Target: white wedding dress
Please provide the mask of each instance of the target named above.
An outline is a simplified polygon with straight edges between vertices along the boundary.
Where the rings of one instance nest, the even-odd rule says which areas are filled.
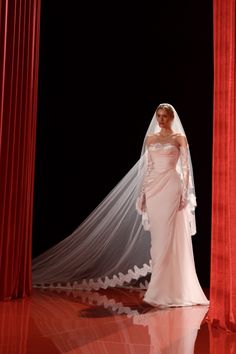
[[[179,208],[183,185],[180,177],[176,169],[176,165],[179,157],[181,161],[183,173],[188,173],[187,152],[187,148],[183,146],[179,147],[173,142],[166,143],[156,143],[148,146],[148,165],[143,184],[143,191],[146,197],[146,216],[148,220],[151,237],[151,251],[152,271],[150,280],[147,291],[144,297],[144,301],[154,306],[189,306],[197,304],[209,305],[209,303],[199,283],[195,268],[190,226],[188,220],[186,207],[180,211]]]
[[[91,290],[105,289],[109,287],[140,287],[147,290],[143,300],[155,306],[185,306],[199,304],[208,305],[209,303],[200,286],[195,269],[191,237],[196,234],[195,210],[196,202],[192,165],[189,147],[179,147],[171,141],[162,145],[158,143],[146,147],[146,137],[151,134],[156,134],[160,131],[155,112],[146,132],[140,158],[136,163],[112,190],[80,225],[67,237],[40,255],[33,259],[33,287]],[[185,135],[183,127],[176,111],[170,104],[163,104],[170,107],[174,115],[172,129],[175,133]],[[143,212],[138,205],[145,189],[147,211]],[[179,210],[180,201],[184,190],[186,194],[188,203],[183,209]],[[151,272],[151,278],[148,284],[148,278]],[[89,193],[88,183],[88,197],[92,197]]]

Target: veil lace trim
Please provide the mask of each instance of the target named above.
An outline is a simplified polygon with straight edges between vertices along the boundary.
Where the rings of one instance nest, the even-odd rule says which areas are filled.
[[[89,290],[93,290],[106,289],[109,287],[122,287],[126,284],[128,284],[133,280],[137,280],[148,275],[148,274],[152,272],[152,262],[150,258],[149,265],[145,263],[141,269],[135,265],[133,269],[129,269],[126,274],[119,272],[118,275],[114,275],[110,279],[107,275],[103,281],[101,277],[96,280],[92,279],[86,280],[85,278],[80,284],[76,281],[72,282],[67,282],[66,286],[60,283],[40,284],[34,284],[33,287],[36,288],[53,288],[68,289]],[[138,286],[142,289],[146,289],[148,285],[147,279],[144,283],[140,282]]]

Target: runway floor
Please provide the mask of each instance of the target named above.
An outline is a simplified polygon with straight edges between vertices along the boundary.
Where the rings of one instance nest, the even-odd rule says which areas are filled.
[[[159,309],[145,306],[141,301],[145,290],[115,289],[104,290],[97,292],[70,290],[65,291],[33,289],[33,295],[29,298],[6,302],[0,302],[0,354],[55,354],[59,353],[114,354],[132,353],[143,354],[190,354],[194,353],[203,354],[211,353],[216,354],[223,354],[236,353],[236,335],[212,328],[209,324],[208,317],[208,307],[204,306]]]

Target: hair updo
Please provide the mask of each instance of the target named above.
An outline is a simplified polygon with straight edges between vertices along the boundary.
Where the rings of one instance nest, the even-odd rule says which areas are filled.
[[[156,110],[156,114],[159,109],[163,109],[167,111],[170,115],[173,120],[174,116],[174,112],[172,108],[169,104],[163,103],[164,104],[159,104],[159,105]]]

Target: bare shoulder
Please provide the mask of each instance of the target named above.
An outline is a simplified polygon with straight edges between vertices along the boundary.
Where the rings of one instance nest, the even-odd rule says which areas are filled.
[[[186,136],[180,133],[176,133],[176,139],[180,146],[186,147],[188,146],[188,142]]]
[[[151,134],[147,135],[145,143],[147,144],[145,145],[148,145],[156,142],[156,134]]]

